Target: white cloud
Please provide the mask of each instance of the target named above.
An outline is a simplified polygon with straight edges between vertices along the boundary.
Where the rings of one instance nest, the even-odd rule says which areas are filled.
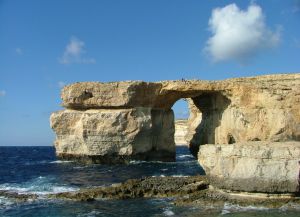
[[[65,82],[61,81],[60,81],[56,84],[58,84],[59,88],[63,88],[66,84]]]
[[[0,90],[0,97],[2,97],[6,95],[6,91],[2,90]]]
[[[260,6],[252,3],[246,10],[239,9],[236,4],[231,4],[221,8],[217,8],[212,11],[212,15],[209,21],[209,27],[212,35],[207,42],[204,51],[210,55],[214,62],[230,60],[235,60],[243,64],[263,50],[276,47],[280,41],[280,35],[281,29],[279,28],[274,32],[269,29],[266,25],[264,15]]]
[[[23,54],[23,50],[20,48],[16,48],[15,51],[18,55],[22,55]]]
[[[94,58],[86,58],[84,57],[84,53],[86,53],[85,48],[85,43],[79,39],[75,37],[72,37],[66,47],[62,57],[59,60],[60,63],[63,64],[79,63],[84,64],[92,64],[96,62]]]

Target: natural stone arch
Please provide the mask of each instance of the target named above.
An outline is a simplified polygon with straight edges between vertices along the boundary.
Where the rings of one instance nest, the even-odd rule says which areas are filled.
[[[190,116],[189,121],[190,125],[188,138],[191,142],[190,146],[195,155],[199,146],[206,143],[223,144],[253,141],[281,141],[300,140],[300,109],[299,74],[291,74],[287,75],[275,75],[247,78],[232,79],[221,81],[205,81],[199,80],[151,82],[134,81],[102,83],[98,82],[82,82],[69,85],[62,90],[62,104],[66,109],[62,111],[56,112],[51,115],[51,126],[56,134],[55,146],[57,155],[66,158],[80,157],[104,158],[137,159],[152,160],[157,158],[173,160],[175,155],[174,132],[174,117],[171,108],[176,101],[181,98],[190,98]]]

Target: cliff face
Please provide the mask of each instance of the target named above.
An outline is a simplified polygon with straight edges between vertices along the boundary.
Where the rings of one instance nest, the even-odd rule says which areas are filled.
[[[189,121],[182,119],[180,119],[175,121],[175,134],[174,136],[175,140],[175,144],[178,145],[187,145],[186,136],[188,131],[188,127],[187,122]]]
[[[259,192],[270,193],[288,193],[297,191],[297,181],[299,170],[298,162],[300,154],[300,142],[296,142],[292,141],[288,142],[263,142],[250,142],[238,143],[227,145],[207,145],[201,146],[198,156],[199,162],[203,167],[209,177],[211,184],[216,187],[233,191]]]
[[[52,129],[56,132],[57,137],[55,143],[56,152],[59,157],[66,158],[78,158],[85,161],[90,161],[98,163],[117,163],[133,159],[146,160],[156,160],[173,161],[175,157],[173,111],[153,111],[149,108],[140,108],[131,109],[91,109],[83,111],[67,109],[53,113],[50,119]]]
[[[254,144],[258,141],[267,142],[271,145],[264,146],[265,151],[270,149],[277,141],[285,146],[285,142],[293,141],[292,146],[300,141],[300,74],[282,74],[256,77],[232,79],[220,81],[204,81],[200,80],[151,82],[134,81],[105,83],[93,82],[84,82],[68,85],[62,91],[62,104],[66,110],[51,114],[51,126],[57,135],[55,143],[57,155],[66,158],[89,158],[96,162],[114,161],[114,159],[175,160],[174,121],[173,112],[171,108],[176,101],[182,98],[188,98],[190,114],[186,139],[192,152],[196,157],[200,147],[200,163],[210,177],[218,177],[221,182],[215,182],[215,186],[223,188],[222,180],[231,176],[231,168],[236,166],[222,166],[223,173],[216,173],[218,166],[213,167],[207,166],[208,162],[220,159],[209,160],[207,149],[207,144],[221,145],[225,153],[231,147],[247,150],[249,142]],[[289,160],[293,162],[289,167],[290,171],[296,171],[296,157]],[[265,180],[258,172],[266,170],[257,170],[251,175],[259,180]],[[238,177],[248,181],[254,180],[240,173]],[[249,158],[255,157],[256,153],[249,147],[250,153]],[[287,175],[285,181],[290,182],[296,182]],[[248,166],[247,161],[241,161],[240,165]],[[241,146],[225,146],[234,143],[241,144]],[[259,162],[261,167],[268,168],[266,164]],[[279,162],[281,158],[275,158],[274,162]],[[289,156],[283,156],[282,162]],[[217,155],[226,158],[226,155]],[[224,176],[224,172],[229,176]]]

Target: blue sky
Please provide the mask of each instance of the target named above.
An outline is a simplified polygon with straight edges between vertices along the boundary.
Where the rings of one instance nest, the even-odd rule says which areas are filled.
[[[103,0],[87,1],[71,0],[67,1],[57,0],[42,1],[0,0],[0,145],[51,145],[54,137],[49,125],[49,114],[60,109],[60,89],[63,85],[79,81],[103,81],[138,80],[153,81],[182,79],[206,79],[210,80],[275,73],[300,72],[299,54],[300,50],[300,0],[233,1],[209,0],[205,1],[193,0],[186,1],[182,0]],[[175,105],[175,112],[178,117],[185,113],[185,105],[181,102]]]

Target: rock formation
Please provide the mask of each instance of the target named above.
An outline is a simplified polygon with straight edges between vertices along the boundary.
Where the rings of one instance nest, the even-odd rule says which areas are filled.
[[[188,99],[190,111],[186,138],[191,151],[196,157],[200,146],[199,160],[209,176],[217,180],[211,184],[221,188],[228,188],[236,190],[271,192],[269,191],[290,192],[295,186],[295,180],[292,175],[296,169],[296,162],[300,156],[297,151],[291,156],[287,153],[297,147],[300,140],[300,74],[279,74],[255,77],[231,79],[220,81],[204,81],[200,80],[152,82],[133,81],[104,83],[94,82],[82,82],[69,85],[62,90],[62,104],[66,109],[62,111],[56,112],[51,115],[51,126],[57,135],[55,143],[57,155],[63,158],[71,158],[88,159],[94,162],[116,162],[133,159],[154,160],[175,160],[174,125],[174,116],[171,108],[176,101],[182,98]],[[273,167],[282,172],[276,177],[275,185],[271,184],[273,177],[263,173]],[[256,183],[264,183],[270,187],[257,188],[257,186],[244,187],[252,181]],[[242,168],[254,169],[246,173],[241,173]],[[238,180],[243,180],[240,185],[232,186]],[[276,156],[282,153],[276,149],[285,151],[281,156]],[[264,153],[270,153],[266,159]],[[288,174],[284,174],[284,170],[289,170]],[[220,162],[227,162],[220,167]],[[257,167],[253,166],[252,163],[257,163]]]
[[[183,119],[179,119],[175,121],[175,135],[174,133],[175,143],[177,145],[186,145],[187,143],[186,138],[185,138],[187,134],[188,130],[187,120]]]
[[[152,110],[149,108],[138,107],[129,109],[100,109],[74,110],[68,109],[56,112],[51,115],[51,126],[58,135],[55,142],[56,152],[59,157],[66,159],[76,158],[82,160],[97,163],[115,163],[127,161],[132,159],[147,160],[156,160],[173,161],[175,156],[173,112],[171,110],[167,111],[163,110]]]
[[[300,155],[300,142],[291,141],[289,142],[260,142],[249,142],[221,145],[205,145],[201,146],[198,157],[199,162],[203,167],[210,180],[211,184],[216,187],[233,191],[259,192],[270,193],[286,193],[295,192],[298,184],[297,180],[299,169],[298,162]]]

